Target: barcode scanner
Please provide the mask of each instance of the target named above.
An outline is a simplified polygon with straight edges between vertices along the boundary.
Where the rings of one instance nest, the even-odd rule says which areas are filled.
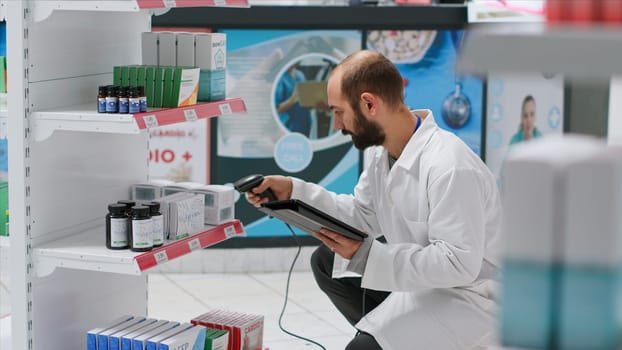
[[[234,183],[234,188],[238,191],[242,193],[247,192],[261,184],[264,178],[263,175],[257,174],[252,174],[254,175],[249,175],[242,178],[238,180]],[[276,201],[277,199],[273,192],[269,188],[264,191],[258,195],[262,198],[267,197],[271,201]]]

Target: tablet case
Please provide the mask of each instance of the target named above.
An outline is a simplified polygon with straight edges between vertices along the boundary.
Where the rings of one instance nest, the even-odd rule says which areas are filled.
[[[289,200],[265,202],[258,209],[268,215],[279,219],[309,233],[313,232],[317,232],[322,228],[326,228],[336,232],[346,237],[359,241],[363,241],[367,234],[333,217],[302,201],[294,199]]]

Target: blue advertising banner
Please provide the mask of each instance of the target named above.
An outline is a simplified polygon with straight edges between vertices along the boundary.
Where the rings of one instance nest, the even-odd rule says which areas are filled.
[[[233,29],[221,31],[227,34],[227,97],[243,97],[248,109],[247,114],[224,116],[217,119],[211,170],[212,183],[227,184],[247,175],[256,173],[290,175],[319,184],[337,193],[352,193],[359,176],[360,152],[353,147],[351,139],[333,128],[332,116],[327,106],[326,85],[329,74],[338,62],[349,54],[361,49],[361,32],[352,30],[255,30]],[[248,237],[271,237],[292,235],[282,222],[268,218],[247,203],[243,198],[238,198],[234,215],[244,223]]]
[[[404,78],[406,104],[412,109],[431,109],[439,126],[456,134],[477,154],[482,156],[483,82],[478,78],[456,74],[455,65],[464,32],[460,30],[376,30],[367,32],[367,48],[381,53],[394,62]]]

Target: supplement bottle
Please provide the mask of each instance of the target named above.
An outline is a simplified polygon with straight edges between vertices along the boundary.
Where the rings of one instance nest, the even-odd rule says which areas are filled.
[[[128,92],[129,100],[129,112],[130,114],[139,113],[140,111],[140,96],[139,96],[137,87],[129,87],[129,94]]]
[[[145,87],[141,85],[137,87],[140,100],[140,112],[147,112],[147,98],[145,92]]]
[[[106,247],[109,249],[124,249],[128,248],[129,217],[126,214],[126,206],[123,204],[114,203],[116,204],[108,204],[108,210],[109,212],[106,216]]]
[[[126,207],[126,213],[131,219],[132,213],[132,209],[136,204],[137,203],[133,200],[120,200],[116,202],[119,204],[124,204]]]
[[[98,101],[98,113],[106,113],[106,99],[107,87],[105,86],[99,86],[98,91],[98,95],[97,99]]]
[[[129,105],[128,88],[126,87],[119,87],[117,91],[118,101],[118,113],[122,114],[126,114],[129,113]]]
[[[150,250],[153,248],[153,227],[149,207],[140,205],[132,207],[132,217],[130,221],[129,242],[130,251],[142,252]]]
[[[106,104],[106,113],[117,113],[118,111],[118,98],[116,92],[115,86],[109,85],[106,89],[106,98],[105,96]]]

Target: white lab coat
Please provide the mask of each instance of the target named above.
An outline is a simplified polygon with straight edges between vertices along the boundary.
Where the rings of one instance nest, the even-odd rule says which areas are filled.
[[[453,134],[438,128],[430,110],[414,111],[425,119],[409,141],[401,155],[389,171],[388,154],[383,147],[375,147],[355,189],[355,196],[332,193],[317,185],[294,179],[292,197],[314,204],[323,210],[375,236],[384,235],[388,244],[373,241],[362,280],[363,288],[392,292],[385,301],[361,320],[355,327],[373,335],[384,350],[424,350],[475,349],[488,346],[495,339],[498,274],[500,246],[501,206],[495,178],[478,156]],[[339,277],[347,260],[335,256],[333,278]]]

